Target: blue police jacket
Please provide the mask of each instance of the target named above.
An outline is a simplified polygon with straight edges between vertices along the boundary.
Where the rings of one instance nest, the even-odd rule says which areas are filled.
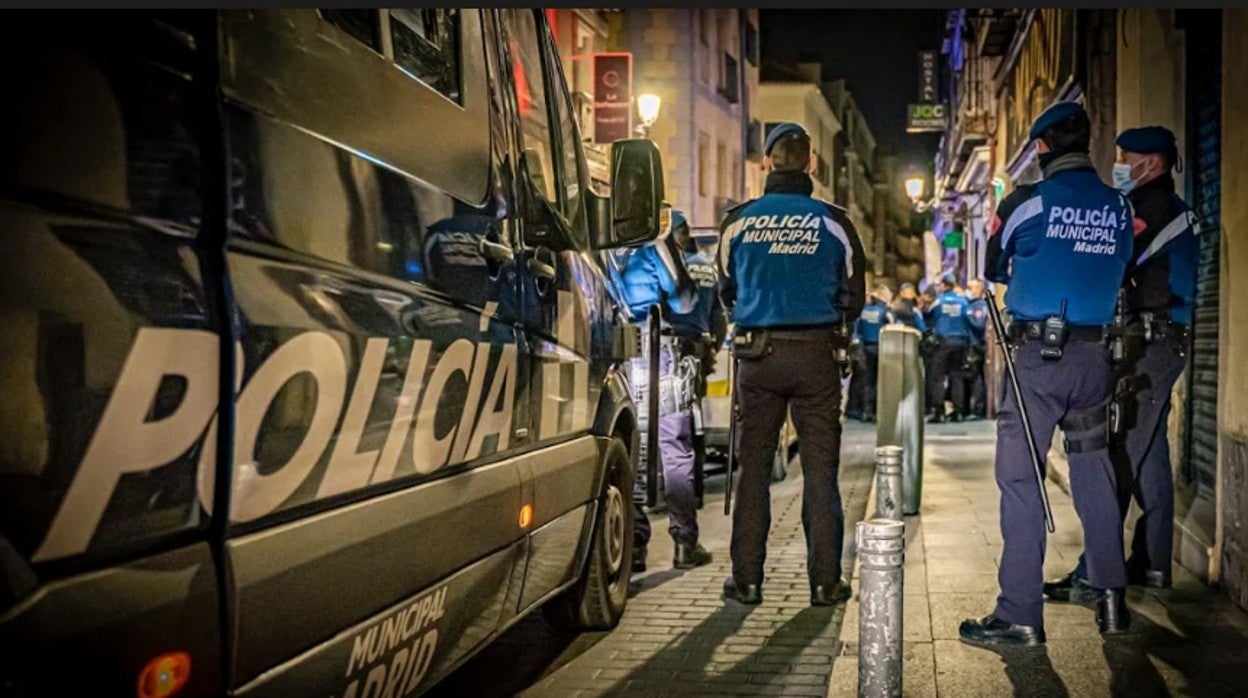
[[[986,299],[981,298],[968,301],[967,321],[972,337],[978,345],[982,345],[984,340],[985,330],[989,317],[988,305]]]
[[[764,196],[731,209],[721,224],[719,263],[721,299],[739,327],[756,328],[830,325],[857,320],[865,302],[864,250],[855,228],[841,208],[812,197],[813,185],[808,174],[793,171],[771,172],[766,180]]]
[[[1126,304],[1129,312],[1137,317],[1140,312],[1151,312],[1160,318],[1168,317],[1176,323],[1191,324],[1194,312],[1197,277],[1200,258],[1200,242],[1197,236],[1196,216],[1187,205],[1174,191],[1175,184],[1169,173],[1132,190],[1128,195],[1135,211],[1135,256],[1126,273]]]
[[[968,303],[965,297],[953,291],[946,291],[936,298],[936,302],[931,310],[933,330],[936,335],[946,339],[969,340],[972,335],[971,329],[968,319]]]
[[[1014,319],[1036,321],[1061,313],[1064,302],[1067,322],[1073,325],[1108,325],[1113,321],[1118,291],[1133,250],[1131,207],[1125,196],[1102,182],[1086,156],[1065,155],[1051,164],[1040,182],[1021,186],[1001,201],[991,226],[986,259],[986,276],[992,281],[1010,284],[1004,302]]]
[[[896,321],[913,328],[922,333],[926,332],[927,327],[923,313],[918,308],[915,302],[910,300],[898,300],[893,307],[893,313]]]
[[[685,266],[696,287],[693,304],[688,312],[673,312],[671,323],[676,332],[683,336],[698,338],[704,333],[711,333],[715,314],[722,311],[717,298],[717,288],[718,276],[712,262],[707,256],[696,251],[684,256]]]
[[[895,318],[889,306],[877,298],[873,298],[864,307],[860,316],[854,326],[854,337],[861,340],[864,345],[877,345],[879,341],[879,334],[884,325],[895,322]]]
[[[687,313],[693,308],[695,299],[694,288],[684,265],[683,255],[675,254],[665,238],[637,248],[627,248],[613,253],[610,271],[624,303],[635,321],[642,321],[647,317],[651,306],[665,303],[672,313]]]

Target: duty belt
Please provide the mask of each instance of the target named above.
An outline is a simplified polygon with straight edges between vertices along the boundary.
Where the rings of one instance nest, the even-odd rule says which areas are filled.
[[[789,328],[781,329],[759,328],[765,331],[770,339],[790,341],[831,341],[844,340],[845,336],[837,326],[813,326],[808,328]]]
[[[1105,342],[1110,338],[1112,329],[1110,326],[1092,325],[1068,325],[1068,340],[1072,340],[1101,343]],[[1041,339],[1043,332],[1043,323],[1028,321],[1011,321],[1007,327],[1007,335],[1011,341],[1020,342]]]

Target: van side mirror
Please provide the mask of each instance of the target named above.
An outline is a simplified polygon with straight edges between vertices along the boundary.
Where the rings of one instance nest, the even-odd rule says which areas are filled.
[[[593,224],[593,245],[597,250],[639,245],[656,239],[662,233],[664,189],[663,172],[660,153],[654,143],[647,139],[628,139],[613,142],[611,156],[611,196],[608,202],[602,197],[593,197],[591,209]]]

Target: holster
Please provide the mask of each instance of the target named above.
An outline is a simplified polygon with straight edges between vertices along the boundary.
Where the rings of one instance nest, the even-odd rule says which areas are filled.
[[[759,330],[750,330],[734,335],[732,349],[734,358],[746,361],[758,360],[770,354],[774,349],[770,341],[770,336],[768,330],[763,329]]]

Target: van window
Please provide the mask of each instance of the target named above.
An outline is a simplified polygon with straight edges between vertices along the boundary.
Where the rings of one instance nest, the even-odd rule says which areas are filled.
[[[506,29],[512,64],[516,102],[521,119],[523,154],[528,175],[538,193],[553,205],[558,205],[557,183],[555,177],[550,125],[541,52],[534,12],[530,9],[505,9],[503,13],[503,24]]]
[[[395,63],[404,71],[433,88],[456,103],[461,103],[459,37],[459,11],[455,9],[390,9],[390,29]]]
[[[373,50],[381,53],[382,49],[380,41],[379,26],[379,11],[370,9],[319,9],[322,17]]]
[[[581,229],[576,223],[581,207],[579,152],[579,140],[575,121],[566,89],[561,76],[556,76],[554,83],[561,154],[561,165],[559,176],[563,199],[561,208],[574,233]],[[576,240],[587,247],[588,239]]]

